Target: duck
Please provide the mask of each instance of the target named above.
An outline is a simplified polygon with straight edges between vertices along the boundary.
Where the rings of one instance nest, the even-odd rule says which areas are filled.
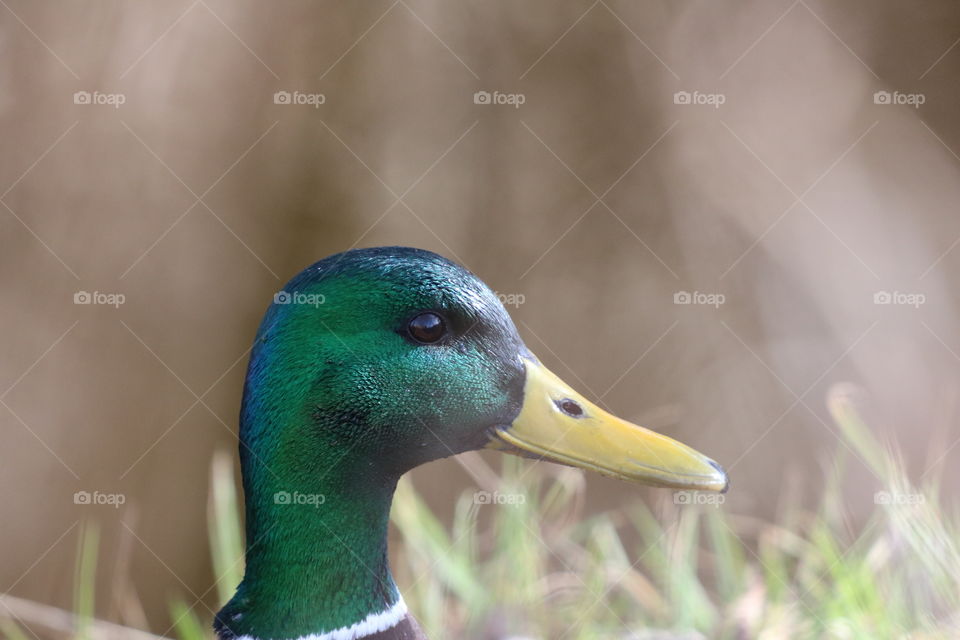
[[[387,537],[391,502],[399,477],[417,466],[464,452],[485,449],[577,467],[627,481],[668,488],[722,492],[728,490],[728,476],[718,463],[674,439],[613,416],[563,382],[526,347],[498,295],[466,268],[433,252],[404,246],[352,249],[320,260],[293,277],[268,307],[250,350],[240,412],[239,448],[245,516],[245,572],[235,594],[213,618],[219,640],[426,640],[426,636],[404,601],[388,566]]]

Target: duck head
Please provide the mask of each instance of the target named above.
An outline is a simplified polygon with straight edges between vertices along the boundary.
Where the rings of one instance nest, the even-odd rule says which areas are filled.
[[[222,637],[251,639],[315,637],[359,638],[372,629],[379,633],[401,620],[406,611],[386,564],[386,529],[391,497],[399,476],[418,465],[462,452],[485,448],[580,467],[622,479],[662,487],[725,491],[728,477],[717,463],[679,442],[611,415],[579,394],[550,371],[527,349],[498,297],[472,273],[438,255],[418,249],[391,247],[354,250],[327,258],[303,270],[277,294],[260,327],[251,353],[241,413],[240,448],[247,516],[247,571],[235,598],[218,614],[215,626]]]

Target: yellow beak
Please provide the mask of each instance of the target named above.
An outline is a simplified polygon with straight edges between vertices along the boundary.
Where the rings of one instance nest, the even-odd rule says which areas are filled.
[[[523,406],[511,425],[498,428],[489,447],[522,455],[539,457],[551,461],[583,468],[621,479],[662,487],[696,490],[726,491],[729,483],[726,473],[717,463],[682,443],[614,416],[587,400],[538,362],[527,358],[521,358],[526,368]]]

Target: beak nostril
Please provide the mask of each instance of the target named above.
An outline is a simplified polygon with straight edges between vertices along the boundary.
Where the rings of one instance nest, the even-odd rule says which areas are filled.
[[[563,399],[556,402],[557,407],[564,413],[571,417],[578,418],[583,416],[584,411],[580,404],[571,399]]]

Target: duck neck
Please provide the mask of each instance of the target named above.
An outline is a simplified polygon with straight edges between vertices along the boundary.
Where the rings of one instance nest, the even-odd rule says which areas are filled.
[[[390,507],[397,478],[380,474],[368,464],[341,456],[339,460],[305,459],[303,451],[317,451],[299,442],[280,454],[258,459],[255,449],[241,447],[246,501],[246,571],[236,595],[217,616],[216,628],[223,638],[274,640],[301,638],[349,640],[366,637],[389,629],[404,619],[407,611],[389,570],[387,552],[387,532]]]

